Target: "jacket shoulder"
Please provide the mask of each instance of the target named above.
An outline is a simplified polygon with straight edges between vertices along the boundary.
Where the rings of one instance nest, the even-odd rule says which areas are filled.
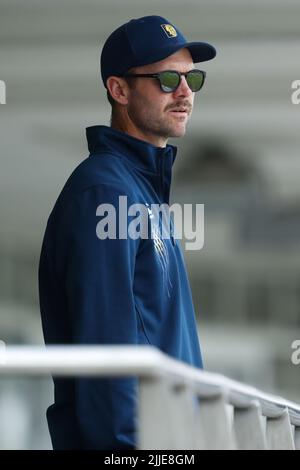
[[[102,153],[100,154],[92,154],[77,166],[68,179],[63,189],[68,192],[70,192],[74,195],[78,194],[92,187],[99,185],[110,185],[110,186],[126,192],[130,190],[134,182],[129,168],[120,157],[109,153]]]

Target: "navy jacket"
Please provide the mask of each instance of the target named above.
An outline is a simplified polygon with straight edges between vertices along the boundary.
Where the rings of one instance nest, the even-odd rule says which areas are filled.
[[[40,305],[45,344],[110,345],[153,345],[168,355],[202,369],[202,361],[190,288],[179,242],[175,239],[147,238],[113,238],[100,239],[96,233],[96,227],[101,218],[96,213],[98,205],[105,203],[112,204],[118,213],[120,195],[127,196],[129,206],[134,203],[151,204],[169,203],[172,166],[178,149],[170,145],[160,148],[106,126],[95,126],[86,129],[90,155],[72,173],[59,196],[49,218],[43,241],[39,267],[39,285]],[[70,379],[54,378],[55,402],[46,412],[54,449],[128,449],[136,447],[136,397],[137,379],[132,377],[107,379],[79,377]]]

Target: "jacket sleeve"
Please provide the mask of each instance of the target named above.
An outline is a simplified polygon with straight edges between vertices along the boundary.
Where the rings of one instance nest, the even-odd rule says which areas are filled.
[[[133,345],[138,343],[137,320],[133,292],[133,285],[135,261],[139,240],[112,238],[100,239],[96,232],[97,225],[103,217],[96,216],[97,207],[101,204],[110,204],[114,210],[110,211],[112,221],[110,237],[114,235],[114,221],[117,236],[119,228],[119,196],[120,192],[106,185],[101,185],[86,190],[80,194],[74,206],[74,211],[67,250],[65,284],[69,318],[71,324],[74,344],[119,345]],[[137,379],[133,377],[125,378],[78,378],[75,383],[76,409],[83,448],[92,449],[134,449],[136,445],[136,419]]]

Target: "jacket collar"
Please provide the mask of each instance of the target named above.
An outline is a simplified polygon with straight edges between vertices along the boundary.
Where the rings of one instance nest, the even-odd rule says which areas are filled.
[[[107,126],[101,125],[88,127],[86,131],[89,152],[92,154],[107,152],[117,154],[121,157],[126,159],[134,165],[143,170],[149,171],[153,173],[160,173],[160,157],[163,156],[164,166],[170,170],[175,160],[177,152],[177,147],[167,144],[165,148],[155,146],[145,141],[136,138],[130,135]]]

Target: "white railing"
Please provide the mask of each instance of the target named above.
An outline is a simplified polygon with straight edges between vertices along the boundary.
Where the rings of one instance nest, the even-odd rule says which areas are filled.
[[[173,359],[156,349],[149,346],[52,346],[47,348],[38,346],[10,346],[2,350],[0,361],[0,375],[41,375],[72,376],[77,375],[102,376],[135,376],[139,378],[138,403],[138,449],[183,449],[187,450],[204,449],[300,449],[300,406],[277,396],[270,395],[217,374],[202,371]]]

